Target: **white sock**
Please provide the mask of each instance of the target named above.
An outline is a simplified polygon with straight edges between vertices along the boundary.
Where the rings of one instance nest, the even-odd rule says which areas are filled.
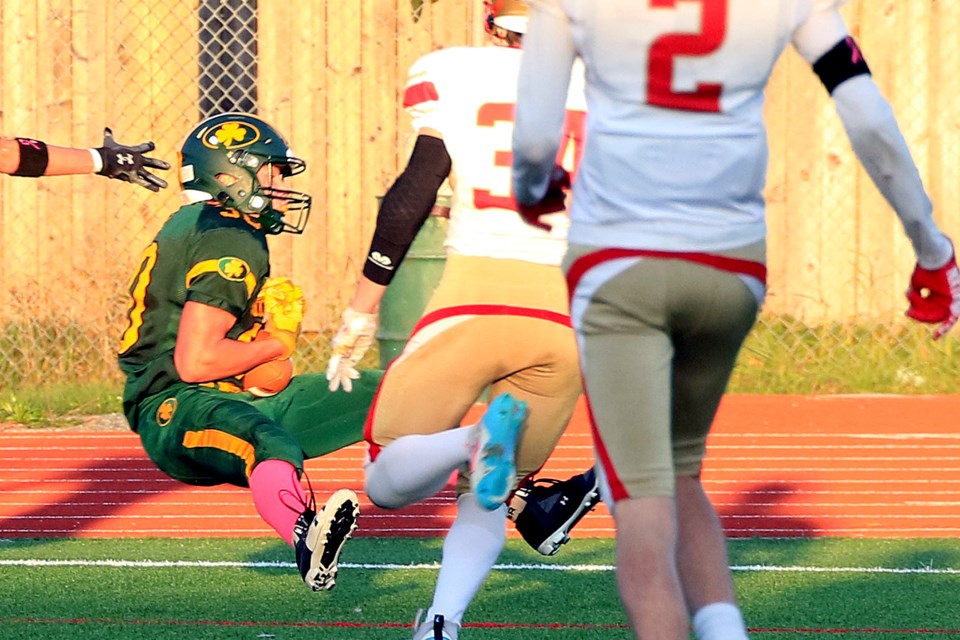
[[[458,509],[457,515],[444,541],[441,567],[436,585],[433,603],[427,614],[428,621],[436,614],[442,614],[446,620],[461,624],[466,609],[479,590],[486,577],[498,558],[505,544],[507,511],[506,506],[502,504],[497,510],[489,511],[480,506],[473,495],[469,493],[460,496],[457,503]]]
[[[748,640],[745,623],[740,610],[736,605],[726,602],[716,602],[703,607],[693,616],[693,625],[696,636],[699,640]]]
[[[392,509],[401,508],[433,496],[445,487],[452,473],[470,460],[472,441],[472,427],[462,427],[427,435],[411,435],[400,437],[381,450],[376,460],[366,466],[365,490],[371,501],[379,507]]]

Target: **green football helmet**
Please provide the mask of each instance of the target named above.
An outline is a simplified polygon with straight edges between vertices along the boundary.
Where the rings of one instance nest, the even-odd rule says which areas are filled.
[[[279,168],[283,178],[298,174],[305,170],[307,163],[293,155],[285,138],[273,127],[256,116],[245,113],[223,113],[204,119],[186,138],[181,148],[179,174],[184,200],[188,203],[211,200],[248,215],[262,225],[267,233],[302,233],[309,217],[312,198],[307,194],[261,184],[257,174],[263,165],[273,165]],[[287,203],[283,210],[275,208],[275,200]],[[296,219],[288,221],[284,216],[296,213]]]

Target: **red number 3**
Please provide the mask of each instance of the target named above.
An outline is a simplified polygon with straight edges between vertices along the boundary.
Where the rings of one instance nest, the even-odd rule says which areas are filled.
[[[719,112],[722,85],[718,83],[698,82],[695,89],[690,92],[678,92],[673,89],[674,58],[678,56],[706,56],[720,48],[726,33],[727,11],[728,0],[651,0],[652,8],[675,8],[679,2],[697,2],[702,5],[701,18],[701,28],[699,33],[671,33],[660,36],[651,45],[648,64],[648,103],[655,106],[681,110]]]

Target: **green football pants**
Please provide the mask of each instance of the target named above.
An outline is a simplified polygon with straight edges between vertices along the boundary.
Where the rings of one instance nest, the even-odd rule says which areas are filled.
[[[248,486],[248,477],[258,462],[270,459],[286,460],[302,472],[303,460],[321,456],[362,440],[364,422],[383,371],[362,371],[351,392],[330,392],[323,374],[303,374],[294,377],[287,389],[269,398],[254,398],[246,393],[231,393],[192,384],[178,384],[143,401],[140,406],[137,428],[145,451],[160,470],[177,480],[190,484],[208,486],[226,483],[243,487]]]

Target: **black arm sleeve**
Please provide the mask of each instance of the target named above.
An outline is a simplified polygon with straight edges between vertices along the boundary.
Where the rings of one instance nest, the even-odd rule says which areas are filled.
[[[452,169],[452,162],[442,139],[433,136],[419,135],[406,168],[389,189],[382,202],[378,213],[377,224],[363,271],[364,276],[377,284],[388,285],[434,205],[439,188]]]
[[[858,46],[851,35],[840,41],[813,64],[813,69],[824,85],[828,92],[832,94],[835,88],[848,79],[859,75],[870,74],[870,70]]]

